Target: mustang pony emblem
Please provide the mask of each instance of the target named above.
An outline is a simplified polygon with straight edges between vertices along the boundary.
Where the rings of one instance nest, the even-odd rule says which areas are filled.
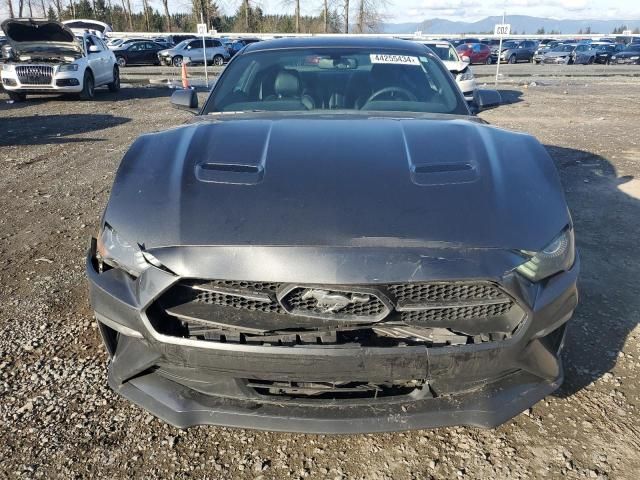
[[[302,300],[316,299],[317,307],[325,313],[335,312],[345,307],[350,304],[364,304],[370,300],[370,296],[365,294],[360,294],[356,293],[350,294],[347,293],[343,294],[320,289],[307,289],[302,296]]]

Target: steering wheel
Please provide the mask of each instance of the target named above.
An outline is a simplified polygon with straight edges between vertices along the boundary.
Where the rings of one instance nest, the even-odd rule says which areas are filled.
[[[402,87],[390,86],[391,87],[386,87],[379,90],[373,93],[367,100],[364,105],[366,105],[371,102],[378,97],[388,93],[395,92],[400,94],[404,96],[408,100],[413,102],[417,101],[417,97],[410,91]]]

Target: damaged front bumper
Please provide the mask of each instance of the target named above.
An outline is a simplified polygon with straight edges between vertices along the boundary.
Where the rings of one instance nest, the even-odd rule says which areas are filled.
[[[494,427],[523,411],[559,387],[563,377],[560,355],[567,323],[577,303],[577,280],[579,261],[568,271],[535,285],[529,284],[513,273],[500,278],[500,284],[524,311],[523,320],[513,335],[505,339],[472,344],[434,346],[417,342],[391,345],[346,343],[341,345],[305,345],[281,346],[276,343],[258,345],[179,338],[160,331],[153,324],[153,305],[182,278],[152,266],[136,279],[117,269],[99,272],[95,262],[95,241],[86,260],[92,303],[106,347],[110,353],[109,382],[114,390],[169,423],[181,428],[202,424],[242,427],[268,430],[325,433],[381,432],[455,425]],[[433,281],[424,273],[420,281]],[[318,271],[328,262],[318,261]]]

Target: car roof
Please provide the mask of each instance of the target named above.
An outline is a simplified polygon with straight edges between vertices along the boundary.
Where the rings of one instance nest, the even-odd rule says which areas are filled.
[[[249,44],[242,52],[246,53],[267,50],[295,48],[340,47],[374,48],[404,50],[409,53],[420,54],[424,54],[424,46],[418,43],[412,41],[389,38],[373,37],[358,37],[337,36],[333,37],[292,37],[261,41]]]

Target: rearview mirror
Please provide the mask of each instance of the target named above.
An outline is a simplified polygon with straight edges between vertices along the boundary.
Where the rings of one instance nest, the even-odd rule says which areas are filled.
[[[465,55],[461,57],[461,61],[465,63],[470,63],[470,57],[469,57]]]
[[[92,45],[90,45],[88,51],[90,53],[97,53],[101,51],[98,46]]]
[[[191,89],[181,89],[174,92],[171,97],[171,103],[173,107],[184,110],[193,110],[198,108],[198,99],[196,91]]]

